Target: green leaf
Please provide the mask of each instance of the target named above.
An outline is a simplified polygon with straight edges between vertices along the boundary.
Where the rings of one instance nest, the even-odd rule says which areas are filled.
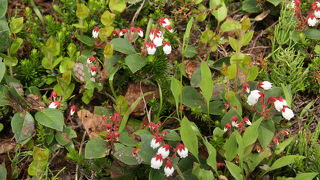
[[[1,82],[4,76],[6,70],[5,63],[2,62],[2,58],[0,56],[0,82]]]
[[[15,34],[20,32],[22,29],[24,25],[23,22],[23,17],[18,18],[14,17],[12,17],[10,24],[10,29],[11,33],[15,33]]]
[[[276,147],[275,154],[277,154],[277,155],[284,151],[284,150],[292,141],[293,139],[294,141],[295,137],[296,136],[291,137],[287,139],[278,145]]]
[[[120,13],[124,11],[126,7],[126,4],[124,0],[110,0],[109,5],[110,10],[113,12],[115,12]]]
[[[197,68],[193,73],[190,81],[190,85],[193,87],[200,87],[201,79],[201,68]]]
[[[224,2],[223,2],[220,8],[216,10],[212,11],[212,15],[215,16],[215,17],[219,23],[223,21],[227,16],[227,8]]]
[[[242,10],[250,13],[257,13],[262,12],[262,8],[259,6],[258,5],[256,0],[244,0],[242,4]]]
[[[238,145],[235,133],[232,133],[229,138],[229,139],[226,140],[226,142],[223,147],[225,151],[224,155],[226,159],[226,160],[231,161],[237,156],[237,149],[238,149],[237,145]]]
[[[110,11],[105,11],[101,17],[101,23],[106,26],[111,26],[113,23],[115,18],[115,14],[108,12]]]
[[[7,56],[3,54],[0,55],[4,58],[4,62],[6,66],[16,66],[18,62],[18,59],[15,57]]]
[[[262,121],[260,126],[258,130],[258,139],[262,147],[265,148],[268,146],[272,139],[274,135],[275,130],[274,123],[273,121]]]
[[[186,48],[184,56],[187,58],[192,58],[198,53],[197,49],[193,46],[191,45],[187,45]]]
[[[85,147],[85,158],[88,159],[92,159],[101,158],[105,157],[108,152],[111,149],[108,149],[107,144],[104,140],[100,139],[96,138],[98,139],[93,139],[89,141],[88,142]]]
[[[260,162],[266,158],[267,158],[270,153],[270,151],[267,147],[267,149],[264,149],[266,150],[260,153],[254,153],[256,154],[251,153],[245,158],[247,158],[246,162],[248,165],[249,171],[252,172],[254,171],[256,167],[260,164]]]
[[[182,92],[182,100],[183,104],[189,107],[191,107],[200,108],[202,104],[202,97],[200,93],[194,88],[190,86],[184,86]]]
[[[199,163],[198,152],[198,140],[196,135],[192,128],[192,126],[189,120],[185,117],[184,117],[181,122],[180,133],[181,134],[181,138],[184,144],[193,155],[197,158],[197,159]]]
[[[167,133],[166,134],[164,137],[165,140],[170,141],[181,141],[181,139],[179,135],[179,134],[172,130],[166,130]]]
[[[288,156],[284,156],[276,160],[268,170],[270,171],[281,168],[282,167],[286,166],[294,162],[296,161],[294,160],[306,158],[304,156],[296,155],[286,155]]]
[[[41,111],[38,111],[35,115],[35,119],[41,124],[47,127],[58,130],[58,131],[62,131],[63,129],[64,122],[64,118],[62,112],[59,110],[57,109],[47,108]]]
[[[211,77],[211,72],[209,67],[206,62],[202,62],[201,65],[201,79],[200,88],[205,99],[207,103],[207,104],[208,114],[209,112],[209,103],[212,96],[213,90],[213,81]]]
[[[128,136],[128,132],[127,131],[123,131],[120,135],[119,137],[119,141],[122,145],[123,144],[127,146],[134,147],[137,145],[137,142]]]
[[[296,180],[310,180],[315,179],[313,178],[319,174],[320,173],[312,172],[310,173],[305,173],[297,174],[297,176],[293,179]]]
[[[113,44],[114,48],[114,50],[125,54],[134,54],[136,53],[135,49],[130,43],[127,39],[119,38],[115,38],[117,39],[113,39],[110,43],[111,44]]]
[[[246,33],[245,33],[244,37],[241,39],[241,43],[243,47],[244,46],[248,45],[252,38],[254,33],[254,31],[250,31]]]
[[[251,126],[248,127],[245,131],[243,136],[244,144],[245,147],[250,145],[254,143],[257,140],[258,136],[258,129],[263,119],[263,117],[257,120],[258,121],[253,122]]]
[[[79,19],[83,19],[87,17],[88,17],[89,13],[89,10],[86,5],[82,4],[78,4],[77,6],[76,15]]]
[[[184,56],[186,49],[186,48],[188,44],[191,30],[194,20],[194,19],[192,16],[191,18],[188,22],[187,27],[185,33],[183,37],[182,53]]]
[[[49,149],[45,149],[43,150],[40,148],[36,146],[34,146],[33,151],[33,160],[32,162],[29,166],[28,170],[28,174],[31,176],[37,176],[42,173],[43,173],[47,165],[50,154],[50,153]]]
[[[320,55],[320,45],[316,45],[314,51],[316,54]]]
[[[314,100],[313,100],[307,104],[303,109],[300,114],[300,118],[301,117],[308,111],[306,110],[309,110],[314,103]]]
[[[217,172],[216,159],[216,149],[209,143],[207,139],[206,139],[203,141],[207,149],[208,155],[208,157],[206,161],[209,166]]]
[[[27,142],[23,142],[26,140],[30,138],[34,132],[34,120],[32,116],[28,113],[24,113],[18,112],[13,117],[11,121],[11,125],[13,133],[15,134],[15,138],[18,143],[24,144]]]
[[[145,66],[147,62],[147,58],[146,57],[139,54],[132,54],[128,55],[125,59],[125,64],[128,66],[132,73],[135,73],[136,72]]]
[[[6,0],[1,0],[0,3],[0,19],[5,16],[5,15],[7,11],[8,1]],[[2,180],[1,177],[0,179]]]
[[[237,180],[243,180],[242,171],[238,166],[231,162],[227,161],[225,161],[226,163],[226,165],[232,176]]]
[[[198,7],[198,11],[200,12],[202,12],[195,17],[197,17],[197,21],[199,22],[202,22],[206,19],[207,15],[206,11],[204,10],[208,9],[202,4],[201,3]]]
[[[1,41],[0,46],[0,52],[4,52],[8,48],[10,44],[9,39],[9,29],[8,24],[5,18],[5,17],[1,18],[0,19],[0,43]],[[0,8],[2,8],[1,5]]]
[[[282,1],[280,0],[266,0],[269,2],[275,6],[275,7],[279,5]]]
[[[180,81],[179,81],[173,77],[171,79],[171,91],[175,99],[176,107],[178,112],[178,104],[180,99],[179,97],[181,93],[182,89],[182,85],[181,85]]]
[[[234,51],[237,51],[238,47],[238,41],[232,37],[230,35],[229,38],[229,42],[231,46]]]
[[[6,180],[7,175],[7,171],[5,167],[2,165],[0,165],[0,180]]]
[[[128,165],[137,165],[139,164],[133,155],[132,150],[133,152],[133,147],[127,147],[122,144],[118,143],[115,143],[114,146],[115,153],[112,155],[122,162]]]
[[[308,39],[309,38],[315,40],[320,40],[320,30],[318,30],[313,28],[309,28],[305,31],[304,32],[304,33]]]
[[[114,31],[114,27],[112,26],[106,26],[108,27],[100,28],[99,31],[99,37],[101,41],[105,41],[106,39],[106,37],[110,37]]]
[[[150,145],[151,140],[155,137],[149,132],[148,132],[144,134],[138,134],[141,138],[141,148],[142,150],[137,153],[139,157],[143,160],[144,163],[150,165],[151,160],[153,156],[157,153],[157,149],[153,149]]]
[[[151,168],[149,174],[149,178],[147,179],[152,180],[165,180],[165,176],[164,176],[163,172],[162,172],[159,170],[158,170]]]
[[[212,171],[203,169],[199,166],[201,165],[197,163],[194,163],[194,166],[192,170],[192,174],[193,174],[200,180],[213,180],[214,178]]]
[[[249,69],[248,78],[247,76],[248,80],[249,81],[254,81],[257,77],[259,72],[259,68],[257,66],[253,66]]]
[[[221,0],[210,0],[209,3],[209,5],[210,9],[214,9],[215,8],[223,3],[225,3]]]
[[[232,64],[228,67],[227,74],[228,72],[227,77],[229,80],[236,78],[234,77],[236,77],[237,69],[237,65],[236,64]]]
[[[241,24],[239,22],[231,20],[228,20],[224,22],[221,26],[221,32],[227,32],[236,30],[241,29]]]
[[[63,128],[63,132],[58,132],[55,134],[55,138],[58,143],[63,146],[64,146],[71,142],[72,138],[76,138],[77,136],[76,132],[73,129],[65,127]]]
[[[108,59],[112,57],[113,55],[113,45],[109,43],[107,43],[104,49],[104,54],[105,58],[109,58]]]
[[[14,39],[11,45],[10,50],[10,54],[12,55],[16,54],[16,53],[22,44],[23,43],[23,39],[19,38],[15,38],[17,39]]]
[[[88,46],[90,46],[90,47],[94,45],[94,40],[91,38],[85,35],[81,35],[77,33],[76,34],[76,38],[80,41]]]
[[[285,99],[287,103],[289,108],[291,108],[292,100],[292,96],[290,92],[289,93],[289,89],[290,88],[286,87],[282,82],[281,85],[283,92],[285,96]]]

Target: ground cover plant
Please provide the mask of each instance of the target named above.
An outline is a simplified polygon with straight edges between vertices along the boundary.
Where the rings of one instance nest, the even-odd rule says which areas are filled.
[[[146,0],[59,0],[55,1],[29,0],[14,1],[0,0],[0,179],[179,179],[186,180],[199,179],[203,180],[222,179],[320,179],[320,122],[320,43],[320,2],[295,0],[291,1],[271,0],[264,1],[248,0],[241,1],[207,0],[150,1]]]

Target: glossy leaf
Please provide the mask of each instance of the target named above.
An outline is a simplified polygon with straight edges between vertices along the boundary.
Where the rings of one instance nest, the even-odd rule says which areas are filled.
[[[83,19],[87,17],[88,17],[89,13],[89,10],[86,5],[82,4],[78,4],[77,6],[76,15],[79,19]]]
[[[224,162],[226,162],[226,166],[230,172],[233,177],[237,180],[243,180],[242,171],[238,166],[231,162],[227,161]]]
[[[22,44],[23,43],[23,39],[19,38],[15,38],[17,39],[14,39],[11,45],[10,50],[10,54],[12,55],[16,54],[16,53]]]
[[[113,55],[113,45],[109,43],[107,43],[104,49],[104,54],[105,58],[109,58],[108,59],[112,57]]]
[[[126,7],[126,4],[124,0],[110,0],[109,3],[109,7],[112,12],[115,12],[120,13],[124,11]]]
[[[125,62],[127,66],[128,66],[132,73],[134,73],[141,69],[142,68],[146,65],[147,61],[146,57],[138,54],[130,54],[132,55],[128,55],[125,59]]]
[[[197,136],[192,128],[192,126],[189,120],[185,117],[184,117],[181,122],[180,132],[181,136],[181,140],[182,140],[184,144],[188,149],[197,159],[199,162],[198,153],[198,141]]]
[[[295,162],[295,160],[299,159],[303,159],[304,157],[305,156],[295,155],[286,155],[288,156],[284,156],[276,160],[272,165],[269,170],[270,171],[281,168],[282,167],[286,166],[294,162]]]
[[[19,33],[22,29],[24,25],[23,22],[23,17],[18,18],[14,17],[12,17],[10,24],[10,29],[11,33]]]
[[[136,54],[135,49],[130,43],[127,39],[119,38],[115,38],[117,39],[113,39],[110,43],[111,44],[113,44],[114,48],[114,50],[125,54]]]
[[[56,130],[61,131],[63,130],[64,120],[64,118],[62,112],[59,110],[57,109],[47,108],[40,111],[38,111],[35,115],[35,119],[41,124],[45,126]]]
[[[215,16],[215,17],[219,23],[223,21],[227,16],[227,8],[224,2],[223,2],[220,8],[216,10],[212,11],[212,15]]]
[[[110,11],[106,11],[102,14],[101,19],[101,23],[106,26],[111,26],[113,24],[115,16],[115,14],[108,12]]]
[[[27,142],[24,142],[24,141],[30,138],[34,132],[34,120],[32,116],[28,113],[24,113],[18,112],[13,117],[11,121],[11,125],[13,133],[15,134],[15,138],[17,142],[23,144]]]
[[[221,32],[227,32],[237,30],[241,28],[241,24],[239,22],[231,20],[228,20],[224,22],[221,26]]]
[[[201,65],[201,79],[200,88],[205,99],[207,103],[207,104],[208,114],[209,112],[209,103],[212,96],[213,90],[213,81],[211,77],[211,72],[209,67],[206,62],[202,62]]]
[[[244,37],[241,39],[241,43],[243,47],[244,46],[248,45],[252,38],[254,33],[254,31],[250,31],[246,33],[245,33]]]
[[[107,146],[107,144],[104,140],[100,139],[96,138],[98,139],[93,139],[87,142],[86,146],[85,147],[85,158],[88,159],[93,159],[105,157],[107,153],[109,150]]]
[[[76,32],[76,36],[78,40],[87,45],[91,47],[92,46],[94,45],[94,40],[91,38],[85,35],[81,35],[77,33]]]
[[[230,35],[229,38],[229,42],[231,46],[234,51],[237,51],[238,47],[238,41],[232,37]]]
[[[207,139],[206,139],[203,141],[207,149],[209,157],[208,155],[208,157],[206,161],[209,166],[217,172],[216,157],[216,149],[212,146],[213,145],[209,143]]]
[[[257,66],[253,66],[249,69],[248,78],[247,76],[248,81],[254,81],[257,77],[259,72],[259,68]]]
[[[238,150],[237,146],[238,144],[237,142],[235,133],[232,133],[228,139],[227,138],[226,142],[223,147],[225,151],[224,155],[226,159],[226,160],[231,161],[237,156],[237,148]]]
[[[245,147],[250,145],[254,143],[257,140],[258,136],[258,129],[260,125],[261,121],[262,123],[263,118],[260,118],[260,119],[252,123],[252,125],[247,128],[244,133],[243,136],[244,145]]]

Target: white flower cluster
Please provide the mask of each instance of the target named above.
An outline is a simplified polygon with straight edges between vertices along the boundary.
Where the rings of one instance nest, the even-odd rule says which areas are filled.
[[[270,97],[268,101],[274,102],[273,103],[275,108],[278,112],[282,112],[282,116],[286,119],[289,120],[294,117],[294,114],[292,110],[288,108],[288,104],[287,103],[283,97],[279,97],[275,98],[274,97]],[[247,103],[251,106],[254,106],[258,102],[260,98],[264,98],[264,93],[258,90],[254,90],[252,91],[251,91],[247,99]],[[258,83],[258,87],[264,90],[270,90],[272,87],[272,83],[271,83],[267,81],[263,81]],[[246,90],[248,90],[248,86],[244,86],[245,91]]]
[[[315,26],[316,26],[316,24],[320,21],[318,20],[320,17],[320,2],[314,2],[311,7],[313,9],[314,9],[313,13],[311,12],[308,16],[308,25],[312,27]]]
[[[158,22],[158,23],[162,28],[162,30],[159,29],[159,26],[157,26],[157,29],[151,29],[149,35],[149,39],[145,44],[145,46],[149,55],[154,55],[156,51],[156,48],[162,46],[163,44],[163,52],[167,55],[171,53],[172,49],[172,48],[169,42],[168,41],[164,41],[164,35],[163,37],[164,30],[167,30],[172,33],[173,31],[171,27],[170,22],[167,18],[160,18]]]

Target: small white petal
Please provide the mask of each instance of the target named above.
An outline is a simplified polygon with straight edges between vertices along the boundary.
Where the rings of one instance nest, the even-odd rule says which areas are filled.
[[[173,167],[169,168],[167,165],[164,169],[165,175],[167,177],[172,176],[173,172],[174,172],[174,168]]]

